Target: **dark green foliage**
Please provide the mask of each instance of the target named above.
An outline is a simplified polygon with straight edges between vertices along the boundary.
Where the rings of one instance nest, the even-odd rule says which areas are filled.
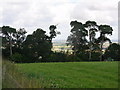
[[[110,39],[106,37],[108,36],[105,35],[112,35],[112,31],[113,31],[112,27],[111,27],[108,25],[100,25],[99,28],[100,33],[100,37],[98,37],[98,43],[100,44],[101,54],[100,61],[104,60],[103,59],[102,57],[103,57],[102,51],[103,47],[103,44],[107,41],[110,43],[112,43]]]
[[[111,34],[112,36],[112,31],[113,31],[112,27],[111,27],[108,25],[101,25],[100,24],[99,29],[101,32],[101,34]]]
[[[55,29],[58,28],[54,25],[52,25],[49,27],[50,31],[50,39],[53,40],[51,39],[56,37],[56,34]]]
[[[24,40],[25,42],[26,35],[25,34],[27,33],[25,29],[24,28],[20,28],[20,29],[16,31],[17,32],[13,34],[14,38],[14,44],[13,53],[16,52],[22,54],[23,44]]]
[[[0,29],[3,29],[1,30],[2,36],[2,42],[3,52],[3,56],[8,57],[15,53],[16,53],[16,52],[21,54],[22,44],[25,39],[25,36],[26,32],[24,28],[22,28],[18,30],[17,30],[14,28],[8,26],[4,26]]]
[[[3,26],[2,28],[2,32],[5,37],[9,39],[12,34],[16,33],[16,29],[9,26]],[[8,36],[9,36],[9,37],[8,38]]]
[[[103,44],[107,41],[111,44],[112,43],[111,40],[105,35],[112,35],[113,28],[108,25],[96,25],[98,24],[94,21],[88,21],[84,24],[80,23],[82,22],[75,21],[71,21],[70,23],[71,27],[71,33],[67,40],[67,45],[71,45],[72,51],[73,49],[73,54],[69,55],[68,53],[62,52],[52,52],[52,39],[56,37],[59,33],[56,31],[57,27],[56,26],[58,25],[52,25],[49,27],[50,31],[49,34],[51,35],[46,35],[46,31],[42,30],[43,29],[38,29],[31,34],[26,37],[25,34],[27,33],[24,28],[19,28],[21,29],[17,30],[14,28],[8,26],[4,26],[0,28],[1,35],[2,39],[2,46],[3,56],[10,58],[12,61],[21,63],[24,62],[28,63],[33,62],[65,62],[84,61],[97,61],[100,59],[101,61],[110,59],[119,60],[120,58],[118,53],[120,53],[119,46],[120,45],[114,44],[110,45],[110,47],[106,50],[104,56],[102,52],[103,48]],[[96,38],[96,32],[98,32],[99,30],[100,37]],[[113,54],[114,52],[114,56]]]
[[[70,62],[78,62],[83,60],[79,57],[75,55],[68,55],[67,57],[67,61]]]
[[[47,57],[50,53],[51,52],[52,44],[49,39],[47,35],[45,34],[46,32],[41,29],[36,29],[38,30],[34,31],[32,35],[28,35],[26,39],[23,44],[23,52],[27,57],[28,58],[34,60],[43,59],[47,58]]]
[[[100,57],[101,53],[99,52],[92,52],[91,55],[92,53],[91,57],[91,61],[99,61],[100,59]]]
[[[2,50],[2,57],[9,58],[10,55],[10,51],[8,47],[3,49]]]
[[[10,60],[14,61],[15,62],[40,62],[44,60],[46,61],[51,52],[52,44],[52,38],[55,38],[57,34],[58,33],[54,30],[57,28],[55,25],[52,25],[49,27],[50,31],[50,36],[47,36],[45,31],[41,29],[37,29],[37,30],[33,32],[33,34],[27,36],[27,37],[25,36],[26,32],[24,28],[19,28],[21,29],[17,30],[13,28],[8,26],[4,26],[0,28],[0,32],[2,33],[2,36],[1,36],[3,40],[2,41],[3,56],[7,57],[8,59],[10,56]]]
[[[95,61],[100,59],[101,62],[103,59],[103,55],[102,51],[103,49],[103,45],[107,40],[109,43],[113,43],[111,41],[106,35],[112,35],[112,31],[113,31],[112,27],[111,27],[108,25],[96,25],[98,24],[94,21],[88,21],[84,24],[80,23],[82,22],[75,21],[71,21],[70,25],[71,25],[72,28],[71,31],[72,34],[69,36],[68,37],[67,41],[67,45],[71,45],[75,55],[79,56],[80,58],[84,60]],[[96,32],[98,32],[99,30],[100,37],[96,38],[95,35],[96,37]],[[88,41],[86,37],[88,36]]]
[[[79,51],[83,51],[82,47],[86,46],[87,42],[86,36],[88,35],[88,31],[84,28],[84,25],[80,22],[75,21],[71,21],[70,24],[72,28],[71,31],[72,34],[69,36],[68,35],[67,44],[68,45],[74,46],[71,48],[75,51],[73,52],[76,53]]]
[[[58,33],[59,34],[62,34],[54,29],[58,29],[57,28],[56,26],[58,25],[51,25],[49,28],[50,32],[48,33],[50,34],[49,38],[52,43],[52,39],[56,37]]]
[[[67,62],[67,54],[66,54],[63,52],[52,52],[48,58],[47,57],[47,62]]]
[[[3,40],[2,44],[3,42],[2,46],[4,47],[3,51],[3,55],[4,55],[4,51],[6,48],[9,53],[8,57],[9,56],[13,54],[12,48],[14,44],[14,39],[13,39],[15,32],[16,34],[16,29],[8,26],[4,26],[0,29],[3,29],[1,31],[3,39]],[[8,48],[9,48],[9,49],[8,50]]]
[[[116,61],[119,61],[120,59],[120,45],[115,43],[114,43],[110,45],[105,52],[104,57],[105,60],[109,60],[110,58]]]
[[[95,46],[96,42],[95,43],[96,40],[95,35],[96,37],[96,33],[98,30],[98,26],[96,22],[94,21],[87,21],[84,25],[86,29],[87,27],[87,29],[89,33],[88,34],[89,40],[88,44],[89,50],[89,60],[92,60],[92,51]]]
[[[77,56],[72,54],[70,55],[69,55],[64,52],[52,52],[49,57],[48,57],[46,62],[75,62],[82,61],[82,59],[81,58]]]
[[[16,53],[12,55],[11,54],[10,59],[11,61],[19,63],[18,62],[20,63],[23,62],[23,58],[24,59],[22,55],[18,53]]]
[[[89,52],[87,51],[78,53],[75,55],[76,59],[75,61],[85,61],[89,61],[89,56]],[[99,61],[101,53],[100,55],[100,52],[91,52],[91,60],[90,61],[95,61]],[[78,59],[79,60],[77,60],[77,59]]]
[[[84,52],[80,52],[75,55],[80,58],[80,59],[84,61],[88,61],[89,59],[89,52],[85,51]]]

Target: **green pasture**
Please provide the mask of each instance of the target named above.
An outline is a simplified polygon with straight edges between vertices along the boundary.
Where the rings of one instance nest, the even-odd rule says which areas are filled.
[[[40,86],[44,88],[44,87],[47,88],[117,88],[118,86],[118,62],[66,62],[62,63],[38,63],[20,64],[16,64],[18,67],[18,71],[22,73],[24,76],[25,77],[30,80],[31,79],[35,81],[39,82]],[[39,88],[39,85],[38,86]]]

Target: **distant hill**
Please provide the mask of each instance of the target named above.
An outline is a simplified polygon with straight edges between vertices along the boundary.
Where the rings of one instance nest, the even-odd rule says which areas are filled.
[[[66,40],[53,40],[53,45],[56,46],[66,46]],[[114,43],[118,43],[118,40],[110,40]]]
[[[66,40],[54,40],[53,42],[53,46],[66,46]]]
[[[118,43],[120,41],[116,40],[110,40],[114,43]]]

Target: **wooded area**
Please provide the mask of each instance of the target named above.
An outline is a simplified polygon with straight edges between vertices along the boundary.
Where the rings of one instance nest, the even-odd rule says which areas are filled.
[[[112,34],[113,29],[112,28],[110,25],[96,25],[98,24],[94,21],[86,21],[85,25],[81,22],[75,21],[71,21],[70,23],[71,29],[71,33],[67,40],[66,39],[66,44],[71,46],[73,52],[72,54],[68,54],[68,52],[53,52],[52,49],[53,45],[52,40],[61,32],[58,32],[56,31],[57,27],[56,25],[51,25],[49,28],[49,35],[46,34],[46,31],[42,30],[44,29],[39,28],[31,34],[27,35],[25,34],[27,33],[25,29],[23,28],[18,29],[20,30],[16,30],[15,28],[8,26],[2,26],[0,30],[1,34],[2,42],[2,54],[3,58],[7,58],[11,61],[19,63],[23,63],[40,62],[60,62],[87,61],[119,61],[120,57],[119,55],[120,51],[120,44],[116,43],[112,43],[112,42],[107,36]],[[109,47],[105,49],[105,52],[103,52],[103,45],[105,42],[109,42]],[[99,31],[99,36],[100,37],[96,38],[96,33],[98,33]]]

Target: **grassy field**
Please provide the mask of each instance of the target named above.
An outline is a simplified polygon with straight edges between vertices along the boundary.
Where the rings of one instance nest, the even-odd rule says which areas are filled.
[[[29,80],[33,80],[37,82],[39,82],[40,85],[36,85],[39,87],[43,87],[50,88],[48,87],[57,88],[117,88],[118,86],[118,62],[68,62],[64,63],[39,63],[21,64],[17,64],[18,68],[19,67],[18,71],[24,74],[24,78],[25,77]],[[27,83],[33,83],[31,82],[33,81],[29,82]]]

